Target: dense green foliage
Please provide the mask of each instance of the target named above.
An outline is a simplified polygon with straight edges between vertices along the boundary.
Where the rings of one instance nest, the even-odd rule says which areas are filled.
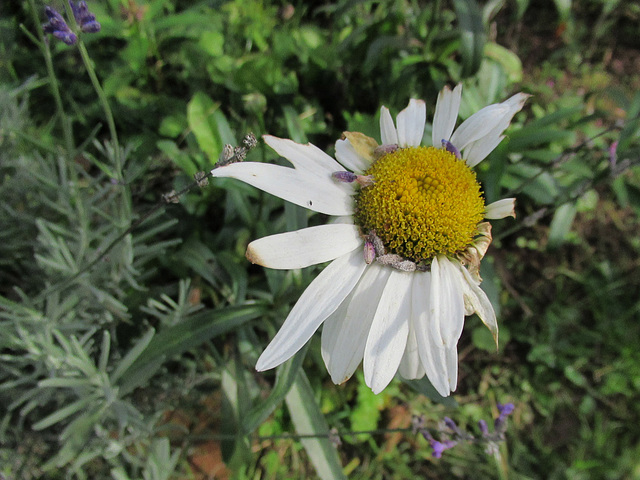
[[[471,478],[640,478],[640,323],[640,281],[637,273],[640,248],[640,86],[636,35],[640,8],[631,1],[554,1],[555,9],[526,0],[370,1],[307,2],[123,0],[88,1],[103,29],[70,46],[42,33],[45,2],[25,0],[1,3],[0,7],[0,478],[176,479],[181,478]],[[346,385],[333,386],[322,363],[318,338],[274,372],[255,374],[255,360],[319,268],[276,272],[253,266],[243,257],[249,240],[322,222],[322,218],[241,183],[221,178],[191,189],[175,203],[163,203],[163,195],[189,187],[196,172],[211,170],[225,144],[238,145],[249,131],[311,142],[330,153],[343,130],[361,131],[377,138],[380,105],[396,113],[412,98],[425,98],[431,116],[442,85],[464,82],[462,118],[519,90],[534,95],[509,129],[507,138],[478,169],[488,201],[516,195],[518,219],[494,222],[494,243],[483,266],[484,287],[497,310],[501,331],[499,352],[477,317],[469,318],[460,344],[460,386],[451,399],[440,399],[428,382],[394,382],[381,395],[373,396],[358,373]],[[478,419],[496,416],[496,402],[515,404],[505,442],[492,458],[476,444],[460,445],[434,460],[428,442],[411,432],[411,415],[424,415],[426,427],[436,433],[445,414],[473,432]],[[247,154],[251,161],[280,161],[262,143]],[[338,448],[325,436],[335,427],[343,442]],[[53,0],[51,5],[64,13],[66,3]],[[285,433],[319,435],[299,438]],[[369,432],[397,428],[403,432]]]

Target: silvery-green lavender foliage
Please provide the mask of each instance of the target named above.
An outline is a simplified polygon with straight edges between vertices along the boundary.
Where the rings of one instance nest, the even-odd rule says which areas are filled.
[[[155,445],[149,437],[156,419],[141,412],[132,401],[132,391],[148,379],[144,373],[132,373],[131,366],[151,341],[154,331],[146,326],[147,333],[137,340],[117,336],[115,327],[118,322],[144,320],[126,306],[128,297],[136,292],[145,295],[140,283],[142,272],[149,273],[151,261],[164,254],[177,241],[165,239],[175,221],[153,216],[103,257],[100,253],[135,220],[129,190],[113,182],[103,173],[88,172],[62,152],[44,151],[31,144],[28,131],[20,127],[27,124],[24,90],[0,91],[1,198],[0,222],[2,226],[0,290],[0,400],[3,406],[0,440],[6,446],[19,444],[28,450],[33,429],[45,436],[56,431],[47,463],[27,467],[26,458],[11,456],[3,466],[9,478],[29,478],[41,471],[69,465],[82,479],[82,465],[110,451],[113,465],[132,472],[125,449],[135,443],[146,442],[158,457],[175,460],[176,456],[167,451],[168,443]],[[158,311],[158,303],[149,298],[150,310],[162,322],[176,324],[194,312],[186,304],[183,285],[178,303],[165,296],[162,312]],[[109,164],[113,153],[112,145],[94,143],[103,157],[99,160]],[[133,180],[126,161],[128,152],[124,151],[126,178]],[[99,264],[85,271],[85,267],[96,258]]]

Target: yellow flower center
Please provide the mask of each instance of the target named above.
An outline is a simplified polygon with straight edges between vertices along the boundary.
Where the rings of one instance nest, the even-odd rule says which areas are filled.
[[[431,147],[401,148],[378,159],[364,174],[373,176],[373,185],[362,188],[356,198],[356,221],[366,235],[373,230],[384,244],[388,253],[394,253],[417,263],[427,261],[439,254],[452,255],[462,251],[471,243],[484,216],[484,199],[475,174],[464,162],[448,151]]]

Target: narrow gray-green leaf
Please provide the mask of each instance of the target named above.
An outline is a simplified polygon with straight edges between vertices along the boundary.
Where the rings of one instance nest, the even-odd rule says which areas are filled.
[[[346,479],[336,449],[329,439],[329,428],[314,396],[313,391],[304,372],[300,370],[297,378],[285,399],[296,432],[301,435],[309,434],[320,435],[328,435],[315,438],[301,438],[301,442],[305,449],[319,477],[324,480]]]
[[[35,431],[42,430],[63,420],[71,415],[83,410],[86,406],[95,401],[95,398],[91,397],[85,397],[62,408],[49,415],[32,426]]]
[[[118,372],[122,376],[120,393],[124,394],[136,386],[131,377],[135,377],[141,371],[145,371],[167,359],[180,354],[203,343],[217,336],[237,328],[245,323],[258,317],[265,312],[265,304],[256,303],[257,304],[230,307],[213,311],[202,311],[193,315],[186,320],[172,327],[164,329],[156,335],[146,348],[126,371]]]

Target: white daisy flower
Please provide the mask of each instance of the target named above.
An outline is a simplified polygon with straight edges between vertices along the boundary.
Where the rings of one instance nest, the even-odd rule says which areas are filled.
[[[398,114],[395,125],[388,109],[382,106],[380,120],[381,144],[361,133],[347,132],[336,144],[336,160],[313,145],[305,145],[267,135],[263,140],[295,168],[252,162],[237,163],[212,170],[213,177],[233,177],[290,202],[336,218],[328,224],[265,237],[248,244],[247,259],[271,269],[296,269],[331,261],[304,292],[258,361],[255,369],[262,371],[277,367],[299,351],[322,324],[322,357],[335,384],[346,382],[362,361],[365,381],[375,394],[381,392],[397,373],[410,380],[426,376],[441,395],[446,396],[456,389],[458,365],[457,344],[462,332],[465,315],[477,313],[497,341],[498,329],[494,310],[486,294],[480,289],[479,264],[491,241],[490,224],[482,220],[515,216],[513,197],[485,205],[480,186],[472,169],[502,141],[502,134],[529,96],[520,93],[503,102],[485,107],[455,128],[461,97],[461,84],[454,89],[444,88],[438,96],[433,124],[432,146],[422,146],[427,108],[422,100],[410,100],[408,107]]]

